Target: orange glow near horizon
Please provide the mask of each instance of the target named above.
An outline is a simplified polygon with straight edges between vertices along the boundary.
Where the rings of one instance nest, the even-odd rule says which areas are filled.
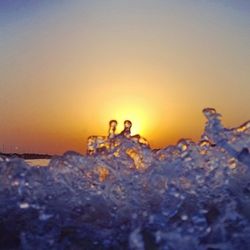
[[[22,8],[22,0],[16,8],[15,1],[2,1],[0,8],[0,128],[0,151],[21,152],[55,153],[60,154],[68,150],[74,150],[82,153],[86,151],[86,140],[89,135],[107,135],[109,120],[114,119],[118,121],[117,133],[122,130],[124,119],[132,120],[132,134],[139,134],[147,139],[154,149],[176,143],[181,138],[190,138],[197,141],[203,131],[205,119],[202,114],[202,108],[213,107],[223,115],[223,123],[228,127],[238,126],[250,118],[249,102],[250,84],[250,53],[249,13],[232,1],[225,6],[219,1],[147,1],[61,1],[57,4],[50,1],[31,1]]]

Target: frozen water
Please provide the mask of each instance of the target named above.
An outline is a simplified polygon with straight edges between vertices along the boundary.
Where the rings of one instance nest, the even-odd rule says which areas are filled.
[[[116,130],[117,125],[117,121],[115,120],[111,120],[109,123],[109,133],[108,137],[109,139],[114,138]]]
[[[218,113],[213,109],[204,109],[207,120],[204,133],[198,143],[185,139],[180,140],[177,145],[158,150],[151,150],[148,144],[129,136],[115,134],[115,126],[109,132],[110,136],[102,138],[103,147],[85,156],[72,152],[66,152],[62,157],[54,157],[47,167],[31,166],[21,159],[0,159],[0,249],[139,249],[189,250],[228,249],[250,249],[250,153],[250,121],[237,128],[227,129],[223,127]]]
[[[139,135],[135,135],[131,136],[131,132],[132,122],[128,120],[124,120],[124,127],[123,131],[119,134],[114,133],[116,132],[117,121],[112,119],[109,123],[109,127],[108,136],[91,136],[88,138],[87,145],[87,154],[90,155],[101,154],[99,153],[105,154],[110,153],[115,148],[119,145],[121,140],[130,139],[135,142],[139,143],[140,145],[149,146],[149,144],[147,140]]]
[[[128,138],[131,136],[131,132],[132,122],[128,120],[125,120],[124,123],[124,129],[121,133],[121,135],[122,135]]]

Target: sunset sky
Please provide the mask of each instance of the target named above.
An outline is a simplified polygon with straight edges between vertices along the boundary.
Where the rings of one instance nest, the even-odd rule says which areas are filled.
[[[246,0],[84,0],[2,0],[0,4],[0,150],[15,152],[62,153],[67,150],[86,151],[86,138],[90,135],[106,135],[109,119],[117,119],[119,124],[118,131],[122,129],[124,119],[130,119],[133,123],[132,133],[139,133],[148,139],[152,147],[162,147],[176,143],[181,137],[198,140],[203,130],[205,119],[202,114],[203,107],[213,107],[223,114],[223,123],[228,127],[234,127],[250,119],[250,2]]]

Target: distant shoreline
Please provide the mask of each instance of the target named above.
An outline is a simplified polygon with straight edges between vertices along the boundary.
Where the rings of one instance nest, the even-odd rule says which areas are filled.
[[[19,154],[17,153],[4,153],[0,152],[0,157],[7,158],[14,158],[16,157],[21,158],[26,160],[29,159],[50,159],[54,156],[47,154],[42,154],[26,153]]]

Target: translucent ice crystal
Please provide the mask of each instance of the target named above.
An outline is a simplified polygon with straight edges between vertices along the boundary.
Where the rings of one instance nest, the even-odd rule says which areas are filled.
[[[84,155],[74,152],[67,152],[62,156],[54,157],[47,167],[34,167],[17,158],[9,159],[1,157],[0,166],[0,249],[7,249],[168,249],[202,250],[213,249],[250,249],[250,166],[249,162],[250,136],[250,121],[236,128],[223,128],[220,115],[215,109],[208,108],[203,111],[207,119],[205,129],[200,141],[196,143],[189,139],[181,139],[177,144],[158,150],[152,150],[139,135],[134,136],[129,132],[132,124],[126,123],[122,133],[116,134],[116,121],[109,122],[108,136],[91,136],[88,140],[88,154]]]
[[[121,133],[121,135],[122,135],[128,138],[130,137],[131,133],[132,122],[128,120],[125,120],[124,123],[124,129]]]
[[[117,121],[112,119],[109,123],[109,125],[108,136],[91,136],[88,138],[87,145],[87,154],[92,155],[100,153],[109,153],[115,149],[122,142],[126,141],[125,138],[131,140],[129,141],[134,142],[145,146],[149,146],[149,144],[146,139],[138,135],[131,136],[131,132],[132,122],[128,120],[124,120],[124,127],[123,131],[119,134],[116,134]]]
[[[117,125],[117,121],[115,120],[111,120],[109,123],[109,131],[108,138],[110,139],[115,137],[115,134]]]

